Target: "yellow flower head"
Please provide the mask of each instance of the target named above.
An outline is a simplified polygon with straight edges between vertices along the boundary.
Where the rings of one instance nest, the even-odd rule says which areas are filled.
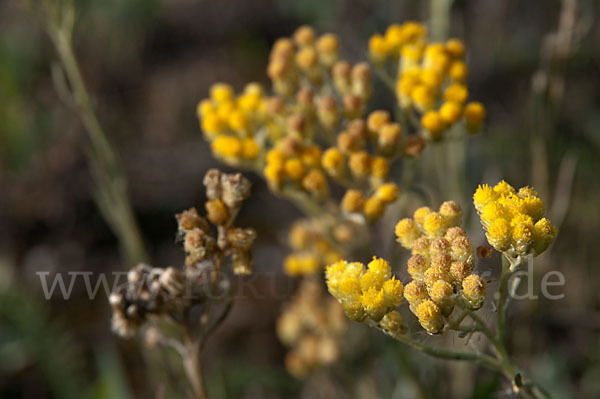
[[[228,123],[231,129],[235,131],[239,131],[244,132],[248,129],[249,125],[249,118],[243,111],[235,109],[228,116]]]
[[[473,263],[462,261],[456,261],[452,263],[450,269],[450,276],[454,282],[462,284],[462,281],[472,273],[473,267]]]
[[[424,84],[419,84],[412,90],[411,94],[411,98],[420,112],[429,110],[433,107],[435,98],[435,94],[432,89],[428,86]]]
[[[430,110],[423,115],[421,119],[421,124],[427,132],[426,138],[436,141],[442,138],[442,133],[446,127],[444,120],[441,116],[437,111]]]
[[[443,236],[447,227],[447,222],[446,218],[437,212],[432,212],[426,216],[424,220],[423,227],[425,234],[430,238],[434,238],[438,237]]]
[[[437,280],[431,287],[429,291],[430,296],[432,301],[439,307],[444,315],[447,316],[451,314],[453,309],[455,300],[454,291],[452,285],[446,281],[442,280]]]
[[[451,101],[463,104],[465,103],[468,97],[468,92],[467,87],[463,85],[458,83],[453,83],[445,90],[444,95],[444,99],[447,101]],[[466,115],[467,110],[465,110]]]
[[[390,116],[389,112],[382,110],[377,110],[370,113],[367,118],[367,126],[369,130],[373,133],[377,133],[382,127],[390,122]]]
[[[360,179],[367,177],[370,171],[370,167],[371,159],[370,155],[365,151],[358,151],[351,154],[349,158],[349,168],[353,176]]]
[[[411,252],[413,255],[416,254],[420,254],[424,256],[429,256],[431,240],[425,236],[421,236],[416,240],[414,241]]]
[[[465,46],[464,44],[461,40],[454,38],[447,40],[445,48],[449,55],[455,58],[463,58],[465,55]]]
[[[453,258],[458,261],[472,262],[474,254],[474,251],[470,239],[466,236],[461,236],[454,239],[451,244],[451,247]]]
[[[426,270],[423,276],[423,280],[428,287],[431,287],[436,281],[440,280],[449,281],[451,280],[449,272],[449,267],[448,269],[438,266],[433,266]]]
[[[426,257],[420,254],[414,254],[409,258],[408,263],[408,272],[411,277],[415,280],[422,280],[424,276],[425,271],[429,268],[429,263]]]
[[[273,189],[273,186],[278,187],[282,182],[285,175],[285,171],[282,164],[276,164],[272,163],[267,165],[264,170],[265,177]]]
[[[416,309],[416,314],[422,327],[430,334],[435,334],[440,333],[444,325],[444,322],[442,316],[441,309],[431,300],[425,300],[419,304]]]
[[[303,148],[301,155],[301,159],[307,166],[315,168],[320,166],[321,162],[322,152],[318,145],[310,145]]]
[[[448,72],[450,79],[456,82],[463,82],[467,79],[468,69],[466,65],[463,61],[453,61],[450,65]]]
[[[382,276],[386,280],[391,277],[391,268],[389,264],[386,260],[380,258],[374,257],[367,266],[369,271],[372,271],[377,274]]]
[[[404,44],[405,36],[404,26],[397,24],[391,24],[386,30],[385,35],[385,39],[389,47],[393,50],[399,50],[402,44]]]
[[[247,138],[242,141],[242,156],[247,159],[251,160],[257,158],[260,152],[260,148],[257,142],[252,138]]]
[[[462,116],[462,106],[460,103],[449,101],[451,102],[446,102],[441,106],[439,114],[443,121],[448,124],[451,125],[457,122]]]
[[[465,231],[461,228],[456,226],[457,227],[452,227],[447,230],[445,235],[445,239],[449,241],[448,242],[452,243],[456,238],[466,236],[466,235]]]
[[[215,112],[208,112],[203,116],[201,121],[202,129],[209,138],[217,134],[224,132],[227,126],[225,121]]]
[[[321,170],[317,169],[313,169],[302,179],[302,186],[308,191],[314,194],[323,195],[327,193],[327,180],[325,176]]]
[[[406,328],[404,327],[402,317],[399,312],[393,311],[386,314],[380,323],[380,327],[389,334],[396,336],[404,334],[406,332]]]
[[[342,198],[341,208],[347,212],[353,213],[358,212],[362,209],[363,205],[364,207],[365,197],[359,190],[349,189],[345,194],[343,198]]]
[[[388,175],[389,171],[389,161],[383,157],[377,156],[372,159],[371,164],[371,174],[374,178],[379,179],[386,179]]]
[[[443,82],[444,77],[442,73],[438,69],[432,68],[427,68],[421,72],[420,78],[423,83],[431,88],[434,92],[438,91]]]
[[[284,262],[284,269],[286,273],[291,276],[295,276],[311,274],[314,274],[320,271],[319,263],[314,255],[308,254],[294,254],[287,256]]]
[[[459,204],[454,201],[446,201],[441,204],[439,209],[439,213],[446,219],[446,226],[451,227],[456,226],[460,224],[460,219],[462,214],[462,210]]]
[[[452,257],[448,254],[447,253],[443,253],[437,252],[439,253],[434,253],[432,257],[431,258],[431,267],[436,267],[443,270],[449,271],[450,266],[452,261]]]
[[[298,180],[302,178],[305,173],[305,169],[303,164],[301,160],[297,158],[291,158],[286,160],[284,166],[285,171],[287,176],[294,180]]]
[[[417,238],[419,238],[421,234],[416,223],[415,223],[413,219],[406,218],[401,220],[396,224],[395,229],[395,233],[397,237],[397,241],[404,247],[407,249],[410,249]]]
[[[525,213],[531,217],[535,222],[543,217],[545,210],[544,203],[540,198],[533,196],[528,196],[523,198],[522,205]]]
[[[363,292],[361,297],[361,301],[369,318],[375,321],[380,321],[387,312],[387,309],[385,301],[385,296],[383,291],[373,287]]]
[[[227,136],[223,135],[216,138],[212,143],[212,150],[216,155],[228,158],[234,158],[238,157],[242,154],[243,150],[243,146],[241,141],[238,137]]]
[[[376,196],[372,196],[365,201],[363,209],[364,215],[370,220],[374,220],[382,216],[385,209],[385,204],[380,198]]]
[[[478,187],[473,196],[474,206],[478,212],[482,212],[484,208],[489,202],[494,201],[498,198],[498,194],[487,184],[483,184]]]
[[[383,289],[386,305],[389,308],[394,308],[400,305],[402,301],[402,296],[404,287],[402,283],[394,277],[393,278],[386,280],[383,286]]]
[[[207,114],[216,112],[216,108],[213,103],[210,99],[204,99],[197,104],[197,108],[196,109],[198,118],[202,118],[201,117],[206,115]]]
[[[314,30],[311,26],[307,25],[302,25],[296,29],[293,35],[293,39],[295,43],[299,46],[308,46],[312,44],[315,40],[316,34]]]
[[[415,211],[413,215],[414,220],[419,226],[423,226],[426,217],[433,212],[429,207],[421,207],[416,210]]]
[[[398,186],[394,183],[385,183],[379,187],[376,191],[375,195],[381,199],[385,203],[391,203],[397,200],[399,191]]]
[[[344,155],[336,148],[328,148],[323,155],[321,162],[323,167],[328,174],[334,177],[338,177],[342,175],[344,170],[344,166],[345,160]]]
[[[499,195],[505,195],[507,196],[511,194],[514,194],[515,190],[510,184],[503,180],[502,180],[493,187],[494,191]]]
[[[429,297],[426,285],[422,282],[414,280],[408,283],[404,289],[404,298],[415,308],[423,301],[430,298]]]
[[[543,218],[536,222],[534,229],[534,243],[533,245],[534,253],[536,256],[540,254],[545,251],[555,238],[558,232],[558,230],[555,226],[551,224],[549,220],[545,218]]]
[[[384,61],[389,54],[391,49],[387,42],[383,36],[379,34],[376,34],[370,37],[369,44],[369,52],[371,56],[375,62],[380,62]]]
[[[488,227],[486,236],[490,244],[497,250],[501,252],[506,251],[510,247],[511,241],[511,231],[510,222],[503,218],[499,218],[494,220]]]
[[[482,307],[485,299],[485,289],[486,287],[485,282],[479,275],[471,274],[463,280],[462,285],[462,294],[464,298],[468,303],[474,311]]]
[[[483,123],[485,119],[486,115],[486,111],[484,105],[478,102],[471,102],[466,105],[464,113],[465,121],[468,129],[472,131],[478,131]]]
[[[223,83],[216,83],[211,86],[210,90],[211,98],[214,101],[218,103],[223,103],[229,101],[233,98],[233,90],[231,86],[227,84]]]

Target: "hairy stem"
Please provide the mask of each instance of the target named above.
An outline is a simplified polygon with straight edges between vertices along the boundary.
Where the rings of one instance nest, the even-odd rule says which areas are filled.
[[[75,10],[71,7],[65,5],[63,9],[59,9],[59,16],[42,13],[48,33],[56,49],[61,64],[70,86],[70,102],[84,127],[90,140],[91,149],[87,153],[94,177],[96,188],[95,200],[101,212],[109,225],[119,240],[128,263],[136,263],[147,260],[147,256],[138,226],[135,219],[131,205],[127,196],[127,182],[118,158],[114,152],[106,135],[96,115],[76,58],[73,50],[72,37]]]

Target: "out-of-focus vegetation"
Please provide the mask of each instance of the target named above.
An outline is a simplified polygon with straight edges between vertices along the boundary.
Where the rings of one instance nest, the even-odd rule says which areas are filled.
[[[599,224],[600,166],[600,26],[596,22],[600,10],[596,1],[457,1],[453,2],[450,15],[450,35],[463,38],[468,46],[469,88],[488,109],[487,129],[469,143],[466,192],[473,192],[478,182],[494,182],[503,177],[516,186],[533,184],[549,202],[551,219],[562,229],[553,247],[536,262],[535,293],[544,271],[557,270],[565,275],[564,298],[515,301],[510,318],[510,347],[518,362],[558,398],[600,396],[600,289],[594,242]],[[38,271],[50,271],[49,282],[58,272],[91,271],[95,274],[124,270],[132,266],[121,263],[118,244],[93,202],[91,177],[85,156],[86,136],[76,116],[62,103],[53,86],[50,65],[57,59],[52,46],[34,18],[13,1],[0,1],[0,246],[2,281],[0,288],[0,395],[4,397],[171,397],[184,382],[173,353],[146,349],[110,334],[108,299],[102,292],[90,301],[82,279],[76,281],[69,301],[57,295],[45,301]],[[195,106],[215,80],[229,81],[239,90],[246,81],[267,82],[264,71],[269,49],[275,38],[291,34],[298,25],[309,23],[319,30],[336,32],[341,37],[341,54],[353,61],[363,58],[369,36],[393,22],[429,19],[428,2],[400,1],[303,1],[267,0],[262,2],[185,0],[85,1],[78,2],[80,19],[75,29],[75,49],[101,121],[123,162],[129,181],[129,194],[153,260],[160,264],[180,264],[183,258],[174,243],[175,213],[203,201],[202,175],[216,163],[198,131]],[[254,227],[258,232],[256,263],[259,273],[250,280],[249,298],[236,302],[230,316],[206,350],[208,392],[216,397],[440,397],[503,397],[500,381],[492,374],[464,364],[437,363],[364,329],[353,327],[348,345],[354,351],[341,365],[301,383],[288,375],[283,366],[285,351],[275,336],[275,321],[282,304],[281,293],[292,293],[295,284],[281,274],[286,229],[301,214],[291,205],[270,195],[262,181],[253,175],[253,195],[239,216],[240,224]],[[553,39],[568,4],[577,4],[573,23],[563,21],[573,36],[567,52],[554,53]],[[375,107],[389,96],[383,87],[375,87]],[[273,297],[270,285],[275,281],[280,295]],[[484,235],[473,237],[475,246],[485,241]],[[478,266],[486,270],[495,266],[491,261]]]

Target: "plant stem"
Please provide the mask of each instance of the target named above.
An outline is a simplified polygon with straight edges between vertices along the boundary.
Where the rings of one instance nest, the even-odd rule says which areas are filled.
[[[74,14],[73,8],[62,10],[63,16],[56,21],[50,14],[44,16],[48,33],[57,51],[62,67],[70,85],[70,91],[72,104],[87,133],[90,140],[91,148],[88,152],[88,157],[95,180],[96,187],[95,200],[105,219],[117,237],[124,251],[128,263],[137,263],[147,260],[147,254],[126,192],[127,182],[121,166],[96,115],[75,55],[73,51],[72,40],[73,19],[66,17]]]
[[[500,279],[499,290],[498,288],[499,297],[497,307],[497,317],[496,340],[504,346],[505,340],[505,328],[506,314],[504,310],[507,300],[507,287],[509,279],[511,275],[509,263],[503,260],[502,265],[502,270]]]
[[[194,395],[195,399],[206,399],[207,395],[205,389],[203,372],[200,359],[201,345],[198,339],[195,339],[188,326],[184,330],[184,338],[186,350],[183,357],[184,368],[194,391]]]
[[[451,360],[467,360],[479,362],[489,367],[497,370],[501,370],[501,365],[497,360],[490,356],[480,353],[468,351],[459,351],[425,345],[407,336],[402,335],[394,336],[397,341],[407,344],[420,351],[434,357]]]

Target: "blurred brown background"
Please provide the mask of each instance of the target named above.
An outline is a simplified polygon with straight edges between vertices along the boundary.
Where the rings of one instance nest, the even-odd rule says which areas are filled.
[[[473,97],[488,106],[487,131],[469,142],[468,193],[480,183],[504,178],[516,186],[533,184],[553,208],[562,229],[553,248],[539,262],[541,270],[557,270],[565,274],[564,299],[521,301],[513,308],[511,348],[518,361],[560,398],[600,398],[600,273],[595,253],[600,214],[598,203],[600,190],[600,26],[596,21],[600,6],[595,0],[578,0],[574,20],[563,20],[569,37],[567,49],[560,46],[562,34],[552,36],[571,1],[483,0],[454,0],[451,11],[450,35],[463,38],[468,46],[469,85]],[[56,97],[49,66],[55,59],[54,49],[37,22],[13,0],[0,1],[0,279],[0,397],[146,397],[160,389],[159,381],[179,378],[164,372],[177,364],[164,352],[142,350],[139,343],[124,341],[111,334],[109,305],[103,294],[90,301],[81,279],[74,286],[70,301],[56,296],[45,302],[36,271],[61,272],[73,271],[112,272],[132,266],[121,263],[118,243],[100,215],[91,196],[92,182],[85,155],[86,137],[76,116]],[[238,90],[249,80],[267,84],[264,71],[271,42],[306,23],[341,36],[343,56],[351,60],[364,59],[368,37],[394,22],[428,19],[428,2],[403,1],[233,0],[89,0],[77,2],[80,14],[75,34],[75,49],[98,113],[126,169],[131,199],[155,266],[180,265],[184,255],[175,242],[175,213],[203,202],[202,177],[207,169],[217,165],[200,133],[194,109],[214,81],[228,81]],[[236,303],[231,316],[209,344],[206,363],[210,391],[216,398],[294,397],[320,391],[320,397],[331,397],[326,389],[311,388],[319,379],[303,384],[287,375],[283,366],[284,349],[276,339],[273,326],[283,301],[272,296],[269,284],[276,280],[279,292],[291,294],[295,283],[280,273],[287,228],[300,214],[292,205],[271,195],[258,175],[247,174],[253,182],[253,195],[243,209],[238,225],[255,227],[260,233],[255,257],[259,275],[250,282],[256,293]],[[340,373],[351,379],[370,375],[353,396],[410,397],[412,391],[397,391],[390,380],[404,380],[411,369],[435,393],[463,392],[466,397],[507,397],[496,377],[483,372],[477,380],[462,379],[468,390],[446,389],[452,372],[430,360],[397,347],[367,332],[372,347],[354,356]],[[390,353],[398,353],[419,367],[410,369],[397,364]],[[373,106],[390,101],[389,95],[378,90]]]

